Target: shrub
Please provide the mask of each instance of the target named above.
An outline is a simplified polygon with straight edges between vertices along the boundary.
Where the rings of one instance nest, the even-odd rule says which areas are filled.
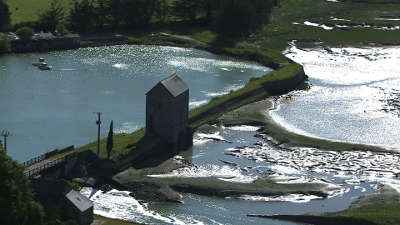
[[[58,24],[56,27],[57,32],[61,35],[65,35],[69,33],[69,32],[65,25],[63,24]]]
[[[42,206],[34,200],[34,194],[30,187],[28,178],[24,173],[24,168],[15,161],[10,158],[4,151],[0,151],[0,207],[1,211],[0,224],[6,224],[10,225],[14,224],[23,225],[43,225],[44,212]]]
[[[16,31],[17,32],[15,33],[23,39],[28,39],[32,37],[34,33],[34,30],[32,28],[28,27],[22,27],[20,28]]]
[[[0,54],[5,53],[9,53],[11,50],[11,42],[7,35],[1,35],[0,33]],[[1,145],[1,141],[0,143],[0,151],[2,147]]]

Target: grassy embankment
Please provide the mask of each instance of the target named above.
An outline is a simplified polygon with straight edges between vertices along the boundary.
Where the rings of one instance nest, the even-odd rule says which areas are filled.
[[[400,203],[394,204],[387,204],[383,202],[373,203],[369,205],[358,208],[353,208],[339,212],[331,213],[326,214],[326,216],[339,218],[341,217],[350,218],[361,219],[372,222],[378,225],[398,225],[400,221],[400,213],[399,215]]]
[[[311,215],[302,215],[298,216],[294,215],[286,215],[264,216],[268,218],[279,219],[301,223],[310,224],[358,224],[381,225],[398,225],[400,220],[400,215],[398,212],[400,208],[400,195],[394,190],[385,186],[379,194],[370,195],[364,196],[352,203],[349,209],[338,212],[320,213],[315,213]]]

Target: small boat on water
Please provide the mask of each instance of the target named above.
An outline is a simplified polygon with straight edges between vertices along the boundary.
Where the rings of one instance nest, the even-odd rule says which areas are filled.
[[[37,66],[39,69],[44,70],[50,70],[52,67],[46,64],[48,63],[44,62],[44,58],[39,58],[39,62],[37,63],[32,63],[33,66]]]
[[[46,64],[48,63],[42,62],[38,67],[39,69],[44,70],[50,70],[51,68],[52,67]]]

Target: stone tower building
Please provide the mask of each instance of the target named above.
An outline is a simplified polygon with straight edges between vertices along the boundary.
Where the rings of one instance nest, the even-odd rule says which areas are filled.
[[[174,151],[178,151],[181,149],[191,145],[192,141],[192,135],[188,127],[188,117],[189,95],[189,88],[177,74],[173,74],[156,84],[146,95],[146,135],[159,137],[162,141],[172,145]]]

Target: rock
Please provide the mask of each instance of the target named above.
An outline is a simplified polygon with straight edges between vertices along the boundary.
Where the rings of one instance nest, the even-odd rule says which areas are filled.
[[[163,194],[165,196],[165,200],[168,202],[172,202],[179,203],[183,204],[184,203],[182,195],[181,195],[173,190],[168,186],[166,185],[162,185],[159,190],[161,194]]]
[[[238,164],[236,163],[231,162],[219,159],[219,161],[220,161],[228,165],[236,167]]]
[[[81,185],[81,186],[94,187],[96,184],[96,179],[92,177],[83,177],[81,178],[76,178],[72,179],[72,181],[77,183]]]

